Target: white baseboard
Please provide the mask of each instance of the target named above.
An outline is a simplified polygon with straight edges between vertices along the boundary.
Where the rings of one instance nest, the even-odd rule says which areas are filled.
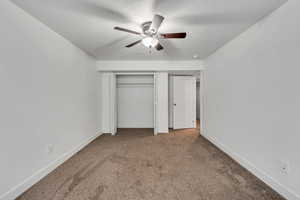
[[[150,122],[147,121],[143,122],[130,122],[122,121],[118,121],[118,123],[117,127],[120,128],[154,128],[153,124],[154,123],[150,121]]]
[[[139,129],[154,129],[154,127],[152,127],[145,125],[146,126],[142,125],[137,125],[133,126],[127,125],[121,125],[116,128],[124,128],[128,129],[126,128]]]
[[[284,197],[289,200],[300,200],[300,196],[295,192],[280,183],[265,172],[264,171],[259,169],[253,164],[249,161],[237,153],[236,153],[231,149],[227,146],[218,141],[217,139],[208,135],[204,132],[203,131],[201,135],[212,143],[238,163],[249,171],[265,183]]]
[[[23,182],[9,190],[9,191],[1,195],[0,196],[0,200],[13,200],[27,190],[32,186],[43,178],[71,157],[82,149],[91,142],[101,135],[103,134],[98,132],[95,136],[91,137],[70,151],[64,154],[57,159],[52,162],[47,166],[41,169],[34,174],[23,181]]]
[[[168,134],[169,133],[169,129],[165,130],[160,130],[159,129],[158,134]]]

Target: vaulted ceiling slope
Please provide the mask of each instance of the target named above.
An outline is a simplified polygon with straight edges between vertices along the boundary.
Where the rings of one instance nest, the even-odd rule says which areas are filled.
[[[235,37],[262,18],[286,2],[288,0],[42,0],[10,0],[14,3],[64,37],[89,54],[94,56],[99,60],[190,60],[194,57],[198,59],[204,59],[226,43]],[[154,51],[150,54],[148,49],[140,44],[131,48],[125,48],[126,45],[138,40],[140,36],[125,33],[113,30],[114,25],[140,31],[140,23],[151,20],[154,14],[164,15],[165,19],[160,30],[162,32],[187,32],[187,39],[182,39],[164,40],[160,42],[166,48],[161,52]]]

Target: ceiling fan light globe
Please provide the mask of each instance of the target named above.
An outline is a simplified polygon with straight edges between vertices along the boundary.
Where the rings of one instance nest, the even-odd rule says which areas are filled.
[[[158,39],[150,37],[147,37],[142,40],[143,45],[147,47],[148,48],[153,48],[157,46],[159,42]]]

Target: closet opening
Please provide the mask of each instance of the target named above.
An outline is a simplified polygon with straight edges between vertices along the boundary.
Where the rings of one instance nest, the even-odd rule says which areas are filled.
[[[142,73],[138,74],[116,73],[116,116],[117,135],[127,134],[146,135],[153,135],[155,131],[155,81],[153,73]]]

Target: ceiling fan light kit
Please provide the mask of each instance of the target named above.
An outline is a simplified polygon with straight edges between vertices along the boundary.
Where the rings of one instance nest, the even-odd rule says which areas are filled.
[[[160,44],[159,39],[181,39],[186,38],[186,34],[185,32],[179,33],[159,33],[158,31],[164,19],[164,17],[160,15],[154,15],[154,17],[152,21],[150,21],[146,22],[141,25],[142,31],[142,32],[133,31],[125,28],[118,27],[114,27],[115,30],[121,31],[141,36],[143,38],[139,40],[126,46],[128,48],[129,48],[138,44],[141,43],[146,47],[150,49],[155,48],[159,51],[164,49],[162,45]]]
[[[157,39],[153,37],[146,37],[142,40],[142,44],[146,47],[149,48],[153,48],[157,46],[159,42],[158,39]]]

